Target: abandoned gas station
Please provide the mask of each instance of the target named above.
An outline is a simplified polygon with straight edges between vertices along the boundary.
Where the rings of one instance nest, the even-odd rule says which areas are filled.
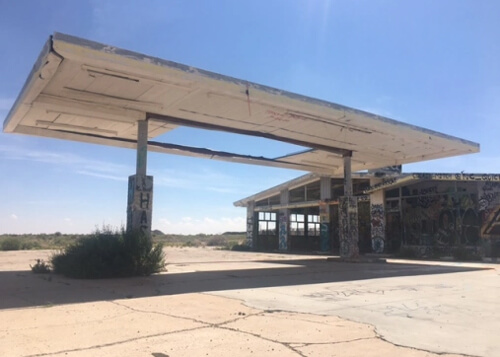
[[[414,249],[422,256],[452,256],[452,250],[458,247],[464,247],[482,255],[492,255],[492,245],[500,236],[500,174],[401,173],[401,165],[352,175],[353,185],[353,195],[357,201],[357,225],[358,249],[361,254],[372,253],[398,253],[402,247]],[[305,252],[318,251],[339,253],[342,221],[346,219],[339,204],[343,195],[344,178],[308,174],[236,202],[236,206],[247,207],[247,241],[255,250]]]
[[[477,245],[498,234],[500,175],[428,174],[402,174],[400,166],[405,164],[479,152],[479,144],[344,106],[296,94],[55,32],[45,44],[23,88],[4,123],[3,132],[32,135],[133,149],[137,151],[136,173],[129,177],[127,216],[127,229],[150,233],[153,203],[153,177],[147,175],[147,155],[148,151],[307,171],[307,175],[234,203],[247,208],[247,242],[255,250],[314,250],[339,253],[342,257],[353,258],[364,252],[390,252],[402,245],[428,246],[434,244],[451,246],[456,244]],[[181,126],[253,136],[303,146],[305,151],[277,158],[258,157],[171,144],[151,140]]]

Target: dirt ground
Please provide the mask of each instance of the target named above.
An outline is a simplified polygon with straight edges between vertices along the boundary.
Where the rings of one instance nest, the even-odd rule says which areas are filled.
[[[33,274],[28,266],[38,259],[48,259],[50,251],[0,252],[0,356],[152,356],[156,357],[193,356],[485,356],[500,356],[500,341],[498,337],[500,286],[498,265],[393,261],[385,263],[345,263],[326,260],[325,256],[289,255],[222,251],[205,248],[167,248],[166,252],[168,264],[166,272],[145,278],[95,280],[74,280],[51,274]]]

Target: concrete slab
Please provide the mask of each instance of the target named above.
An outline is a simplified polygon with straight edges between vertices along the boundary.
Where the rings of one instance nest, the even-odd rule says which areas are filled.
[[[420,264],[390,261],[386,264],[328,263],[324,257],[312,256],[231,252],[206,249],[170,249],[166,251],[169,261],[168,272],[145,278],[88,281],[68,279],[53,275],[34,275],[29,270],[29,263],[51,255],[48,251],[0,252],[0,356],[169,356],[379,356],[450,356],[454,353],[463,356],[500,356],[500,343],[496,337],[499,318],[498,304],[499,292],[498,266],[475,264]]]

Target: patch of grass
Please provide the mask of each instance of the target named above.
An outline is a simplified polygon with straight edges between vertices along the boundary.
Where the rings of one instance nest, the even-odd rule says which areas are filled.
[[[223,246],[227,245],[228,241],[225,237],[217,235],[218,236],[214,236],[207,241],[207,246]]]
[[[76,241],[76,240],[83,235],[67,234],[62,234],[58,232],[52,234],[8,234],[0,235],[0,250],[25,250],[48,249],[60,249]]]
[[[81,238],[90,237],[94,234],[64,234],[60,232],[56,232],[52,234],[6,234],[0,235],[0,250],[24,250],[47,249],[63,249],[68,246],[73,244]],[[202,247],[206,246],[223,247],[231,247],[239,241],[244,241],[246,237],[246,233],[236,232],[227,232],[223,234],[214,235],[210,234],[185,235],[177,234],[165,234],[157,229],[152,232],[153,243],[161,243],[165,246],[180,247]],[[4,241],[9,241],[5,244],[7,249],[3,248]]]
[[[65,248],[59,253],[54,255],[51,260],[54,272],[68,277],[87,279],[139,276],[147,276],[161,271],[165,265],[165,257],[163,251],[163,246],[160,242],[155,244],[145,235],[137,232],[129,233],[122,230],[114,230],[108,227],[102,227],[89,236],[79,239]]]
[[[41,259],[37,259],[35,265],[30,265],[32,272],[36,274],[43,274],[50,273],[51,271],[51,269],[50,264]]]

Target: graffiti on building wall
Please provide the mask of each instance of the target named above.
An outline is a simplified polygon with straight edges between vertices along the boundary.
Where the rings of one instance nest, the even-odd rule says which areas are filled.
[[[489,236],[500,236],[500,182],[485,182],[480,186],[479,195],[479,211],[482,221],[481,232]]]
[[[495,207],[497,205],[500,203],[500,182],[486,182],[481,185],[480,189],[479,204],[479,211],[482,212],[483,216],[484,217],[488,216]]]
[[[279,219],[279,249],[282,250],[286,250],[287,248],[287,237],[288,219],[288,215],[284,212],[280,212]]]
[[[444,192],[440,192],[438,186],[425,187],[420,189],[411,197],[402,197],[404,230],[405,234],[404,243],[408,245],[446,246],[463,245],[478,245],[480,241],[480,232],[481,218],[477,206],[477,195],[463,187],[451,190],[446,185],[440,188]]]
[[[385,212],[383,204],[372,204],[370,209],[371,215],[371,229],[372,247],[373,251],[377,253],[381,253],[384,251],[385,241]]]

